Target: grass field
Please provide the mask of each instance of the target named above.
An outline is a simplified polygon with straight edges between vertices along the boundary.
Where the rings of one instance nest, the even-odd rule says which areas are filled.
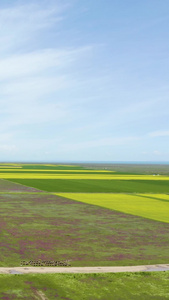
[[[13,299],[38,300],[36,299],[56,300],[54,299],[63,300],[77,300],[81,299],[86,300],[103,300],[101,299],[110,300],[152,300],[150,299],[162,300],[169,299],[169,292],[168,288],[169,284],[169,272],[163,272],[157,273],[154,272],[150,273],[137,273],[107,274],[71,274],[41,275],[0,275],[0,299],[6,300]]]
[[[156,199],[153,194],[143,195],[136,194],[138,195],[130,194],[100,194],[70,193],[59,193],[56,195],[78,201],[94,205],[97,205],[102,207],[127,213],[163,222],[169,223],[169,195],[157,195]]]
[[[169,244],[169,224],[155,221],[109,209],[56,196],[51,194],[35,193],[19,193],[15,194],[7,193],[0,193],[0,226],[1,230],[0,237],[0,266],[19,266],[21,260],[63,260],[68,259],[72,260],[72,266],[125,265],[134,265],[164,263],[168,262]]]

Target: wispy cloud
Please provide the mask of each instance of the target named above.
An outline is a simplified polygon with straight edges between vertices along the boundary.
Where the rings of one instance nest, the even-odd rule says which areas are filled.
[[[14,145],[8,145],[4,144],[6,145],[0,145],[0,152],[5,152],[3,153],[9,152],[9,153],[17,150],[17,147]]]
[[[76,89],[78,82],[77,78],[67,72],[69,66],[75,63],[78,57],[83,57],[84,52],[91,51],[87,48],[78,48],[80,49],[75,49],[59,51],[55,50],[47,50],[36,53],[31,53],[13,58],[6,59],[0,65],[4,67],[0,72],[0,77],[1,81],[0,86],[0,97],[1,111],[4,115],[4,120],[1,118],[1,126],[0,130],[14,126],[24,124],[35,124],[55,121],[57,123],[63,118],[72,118],[72,105],[69,98],[63,98],[63,96],[60,92],[64,94],[66,90]]]
[[[78,142],[68,143],[61,146],[63,147],[61,147],[63,151],[67,149],[68,149],[71,151],[75,151],[88,149],[93,148],[101,147],[101,148],[112,146],[120,146],[129,144],[130,142],[137,141],[139,138],[135,136],[126,136],[124,137],[116,137],[99,139],[82,142]]]
[[[71,102],[60,94],[60,91],[65,91],[76,87],[78,83],[77,76],[73,74],[73,70],[84,55],[91,51],[92,47],[89,45],[82,47],[55,47],[47,48],[45,44],[41,44],[39,48],[33,46],[35,34],[41,41],[41,31],[44,32],[44,28],[55,25],[57,30],[56,23],[62,20],[62,12],[66,9],[66,5],[62,5],[57,2],[47,6],[43,0],[40,4],[37,0],[36,4],[17,5],[4,9],[0,10],[0,25],[5,28],[5,32],[1,32],[0,37],[1,45],[5,45],[0,49],[0,95],[1,115],[2,113],[0,132],[6,132],[17,126],[21,130],[21,125],[31,125],[49,122],[51,123],[55,121],[55,125],[59,123],[63,119],[72,118]],[[29,45],[23,43],[27,38]]]
[[[161,62],[161,58],[155,66],[156,58],[152,52],[155,45],[148,47],[144,38],[138,36],[134,42],[132,35],[128,36],[123,22],[121,27],[121,5],[117,5],[114,18],[108,9],[105,22],[100,23],[100,16],[104,17],[99,7],[95,16],[91,15],[97,5],[94,1],[86,1],[82,5],[81,1],[63,0],[37,0],[33,1],[15,0],[0,3],[0,145],[0,152],[6,153],[13,149],[13,153],[31,160],[35,152],[38,158],[40,152],[50,154],[57,160],[57,155],[69,159],[69,153],[73,157],[88,158],[91,153],[94,158],[97,151],[99,160],[106,154],[111,158],[115,148],[118,159],[128,148],[128,158],[135,152],[133,151],[151,153],[156,149],[162,153],[162,143],[157,147],[157,138],[169,136],[168,129],[156,131],[156,119],[164,121],[159,128],[167,128],[168,117],[167,68],[165,72],[158,73],[158,67]],[[126,21],[130,20],[129,28],[142,31],[142,22],[134,27],[133,18],[126,16]],[[155,26],[156,18],[148,18],[143,27]],[[117,22],[116,34],[109,29],[114,26],[115,19]],[[162,24],[163,16],[160,16],[158,25]],[[151,63],[152,68],[149,68],[149,61],[152,56]],[[162,49],[159,42],[157,50]],[[106,25],[108,20],[110,26]]]
[[[158,130],[160,131],[156,131],[149,133],[150,138],[151,137],[165,137],[169,136],[169,130],[164,130],[162,131]]]
[[[161,155],[160,151],[156,150],[155,151],[154,149],[153,154],[157,155]]]
[[[88,47],[81,47],[74,49],[44,49],[36,51],[18,55],[11,55],[7,58],[4,59],[0,59],[0,80],[15,79],[25,76],[31,76],[39,73],[41,74],[45,72],[49,69],[54,72],[57,73],[61,72],[62,68],[68,67],[72,63],[82,56],[84,52],[88,51],[92,48]]]
[[[43,0],[41,3],[37,1],[36,4],[31,3],[19,5],[14,2],[13,6],[0,10],[0,27],[4,29],[0,32],[0,42],[1,46],[0,53],[6,55],[4,54],[9,54],[9,50],[21,50],[20,46],[28,42],[34,44],[34,39],[37,35],[42,29],[47,28],[58,22],[62,20],[61,14],[63,7],[56,2],[56,5],[51,7],[44,7]],[[31,47],[31,44],[28,46]]]

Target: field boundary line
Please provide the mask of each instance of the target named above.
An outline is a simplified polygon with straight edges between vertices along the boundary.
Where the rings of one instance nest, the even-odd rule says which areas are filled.
[[[0,267],[0,274],[44,274],[51,273],[49,274],[61,273],[65,274],[70,273],[81,273],[85,274],[94,273],[113,273],[134,272],[154,272],[165,271],[169,271],[169,264],[158,264],[154,265],[149,265],[129,266],[117,266],[87,267]]]
[[[2,178],[0,178],[0,180],[1,180],[14,183],[14,184],[23,186],[29,188],[35,189],[43,193],[44,192],[49,193],[47,191],[41,190],[37,188],[25,185],[11,180],[7,180],[11,178],[6,179]],[[21,192],[22,194],[22,191]]]

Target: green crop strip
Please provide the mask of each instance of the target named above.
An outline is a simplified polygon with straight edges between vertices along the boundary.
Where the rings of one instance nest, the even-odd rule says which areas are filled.
[[[70,192],[99,193],[145,193],[169,193],[169,185],[168,181],[134,180],[94,180],[73,180],[69,179],[69,180],[63,179],[65,180],[59,179],[19,179],[13,178],[15,179],[8,179],[8,182],[13,182],[22,184],[26,186],[33,187],[44,191],[53,192]]]

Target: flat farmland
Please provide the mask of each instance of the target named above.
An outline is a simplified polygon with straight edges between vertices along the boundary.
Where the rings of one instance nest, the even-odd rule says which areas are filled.
[[[24,169],[20,167],[19,169],[12,167],[14,168],[0,168],[0,173],[3,173],[4,176],[6,172],[9,177],[10,173],[13,177],[13,174],[16,175],[20,174],[18,173],[27,174],[31,174],[31,176],[35,176],[35,173],[40,174],[44,173],[44,177],[47,174],[60,174],[60,176],[63,174],[82,174],[82,173],[86,175],[87,174],[109,174],[107,175],[114,174],[114,172],[113,171],[99,170],[81,170],[71,169],[73,170],[67,169],[37,169]]]
[[[142,217],[159,221],[169,223],[169,195],[165,195],[141,194],[102,194],[92,193],[94,194],[86,193],[88,194],[82,193],[61,193],[56,195],[64,197],[74,200],[106,208],[119,211],[130,214],[140,216]]]
[[[34,179],[15,179],[17,178],[9,179],[8,177],[8,181],[14,182],[23,185],[36,188],[37,189],[49,192],[67,192],[98,193],[159,193],[169,193],[169,182],[160,180],[159,181],[149,180],[108,180],[74,179]]]
[[[72,266],[108,266],[150,264],[165,263],[168,261],[169,246],[169,224],[155,221],[109,209],[65,198],[50,194],[36,193],[4,193],[0,193],[0,225],[1,231],[0,246],[1,250],[0,255],[0,266],[19,266],[21,260],[35,260],[39,259],[46,260],[71,260]]]
[[[16,183],[9,181],[1,179],[0,180],[0,193],[25,193],[44,192],[42,191],[41,191],[35,188],[27,186],[21,185],[23,184]]]
[[[115,170],[106,170],[86,169],[74,166],[63,166],[35,165],[37,166],[30,165],[27,169],[27,165],[23,165],[22,168],[16,169],[11,168],[11,169],[0,168],[0,178],[1,178],[41,190],[49,192],[60,192],[105,193],[165,193],[169,193],[169,176],[160,175],[130,174],[120,174],[113,171]]]
[[[125,175],[113,174],[109,173],[103,174],[99,172],[94,172],[94,174],[93,175],[92,171],[88,171],[87,174],[82,172],[78,174],[70,173],[69,174],[53,172],[52,174],[50,173],[42,172],[38,173],[32,172],[25,172],[19,171],[21,172],[16,172],[10,171],[12,172],[8,172],[4,171],[6,172],[0,172],[0,178],[9,179],[14,179],[12,178],[21,179],[64,179],[62,180],[68,179],[72,180],[71,179],[75,180],[78,179],[82,180],[86,179],[95,180],[112,180],[110,181],[117,180],[128,181],[133,180],[160,181],[169,181],[169,176],[163,176],[143,175]]]
[[[8,164],[0,166],[0,267],[18,267],[22,260],[71,260],[71,266],[125,266],[161,264],[168,264],[169,256],[169,179],[168,174],[163,175],[151,174],[137,174],[117,173],[113,169],[107,170],[103,169],[87,168],[80,166],[46,164],[46,165]],[[111,299],[117,296],[121,299],[136,299],[142,296],[142,290],[144,289],[143,299],[151,299],[155,293],[159,299],[167,299],[168,272],[156,275],[151,273],[147,274],[114,274],[90,275],[76,274],[63,275],[56,274],[26,275],[0,275],[0,298],[5,299],[62,299],[98,299],[98,288],[103,299]]]

